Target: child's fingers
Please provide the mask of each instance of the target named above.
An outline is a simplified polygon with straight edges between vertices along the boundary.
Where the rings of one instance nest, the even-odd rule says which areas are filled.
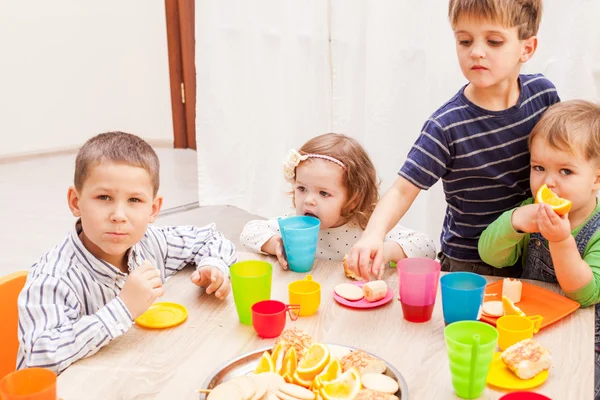
[[[211,294],[217,290],[221,285],[223,281],[223,277],[222,274],[218,274],[213,282],[212,277],[210,283],[206,289],[206,294]]]
[[[162,287],[162,282],[160,278],[161,277],[155,277],[151,279],[150,278],[149,282],[151,286],[150,287],[154,289],[161,287]]]
[[[379,278],[383,270],[382,266],[383,264],[383,252],[381,248],[376,252],[372,265],[372,275]]]
[[[217,291],[216,290],[215,296],[221,300],[227,297],[228,294],[230,293],[231,287],[229,280],[230,279],[224,278],[221,285]]]
[[[288,264],[286,259],[284,255],[283,248],[279,243],[276,248],[276,255],[279,263],[282,269],[287,270],[288,268]]]

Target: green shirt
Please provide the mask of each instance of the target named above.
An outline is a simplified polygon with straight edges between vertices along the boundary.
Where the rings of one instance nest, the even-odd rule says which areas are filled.
[[[495,221],[486,228],[480,237],[478,244],[478,248],[481,259],[488,264],[498,268],[515,265],[521,258],[524,267],[526,269],[527,247],[531,234],[516,232],[511,223],[512,212],[516,209],[512,209],[505,212]],[[564,293],[567,297],[576,301],[586,307],[600,302],[600,229],[592,237],[585,248],[583,259],[591,268],[594,278],[587,284],[578,290]],[[587,220],[572,231],[574,238],[590,218],[600,210],[600,205],[597,201],[596,208]],[[521,206],[533,203],[533,197],[522,202]]]

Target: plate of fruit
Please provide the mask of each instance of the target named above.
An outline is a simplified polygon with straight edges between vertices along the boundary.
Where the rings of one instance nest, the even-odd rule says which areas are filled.
[[[283,332],[272,347],[258,349],[242,355],[228,362],[219,368],[205,381],[203,388],[199,390],[201,400],[237,400],[291,400],[295,399],[310,400],[339,400],[344,399],[365,400],[369,399],[384,400],[408,400],[408,388],[406,382],[398,370],[386,361],[370,353],[342,345],[316,342],[305,332],[294,327]]]

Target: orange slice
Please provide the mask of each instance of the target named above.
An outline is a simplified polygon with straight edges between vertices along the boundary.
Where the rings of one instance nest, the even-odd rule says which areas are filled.
[[[353,399],[357,396],[362,386],[359,373],[355,368],[350,368],[335,380],[324,384],[320,391],[322,397],[327,400]]]
[[[313,343],[308,350],[305,356],[299,363],[295,373],[302,380],[311,382],[327,365],[330,359],[330,353],[328,348],[326,345],[319,343]]]
[[[548,188],[546,184],[543,184],[538,190],[535,196],[535,203],[545,203],[549,205],[558,215],[563,215],[569,212],[572,206],[572,202],[566,199],[561,198],[556,195],[552,190]]]
[[[258,374],[266,372],[275,372],[275,367],[272,359],[270,354],[266,351],[262,354],[262,355],[254,371],[255,374]]]
[[[284,348],[283,343],[278,343],[274,348],[271,353],[271,357],[273,361],[275,369],[274,372],[278,372],[281,376],[282,375],[281,371],[283,367],[284,352]]]
[[[300,377],[299,376],[297,370],[292,377],[293,382],[290,382],[296,384],[305,388],[310,388],[313,382],[312,379],[308,380],[303,379]]]
[[[505,296],[502,296],[502,306],[503,304],[504,315],[515,315],[526,316],[526,314],[509,299]]]
[[[293,376],[297,368],[298,364],[298,360],[296,352],[294,347],[290,347],[286,353],[283,359],[283,365],[279,372],[279,374],[283,376],[286,374]]]
[[[317,390],[321,389],[325,384],[335,380],[342,374],[342,368],[339,360],[335,359],[329,363],[322,372],[315,377],[313,383],[312,387],[313,387]]]

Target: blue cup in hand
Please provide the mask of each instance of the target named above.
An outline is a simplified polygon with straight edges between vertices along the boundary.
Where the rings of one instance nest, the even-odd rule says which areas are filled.
[[[314,262],[320,227],[320,223],[319,219],[309,216],[292,216],[285,218],[279,218],[278,222],[289,267],[292,271],[299,272],[307,272],[311,270]]]

